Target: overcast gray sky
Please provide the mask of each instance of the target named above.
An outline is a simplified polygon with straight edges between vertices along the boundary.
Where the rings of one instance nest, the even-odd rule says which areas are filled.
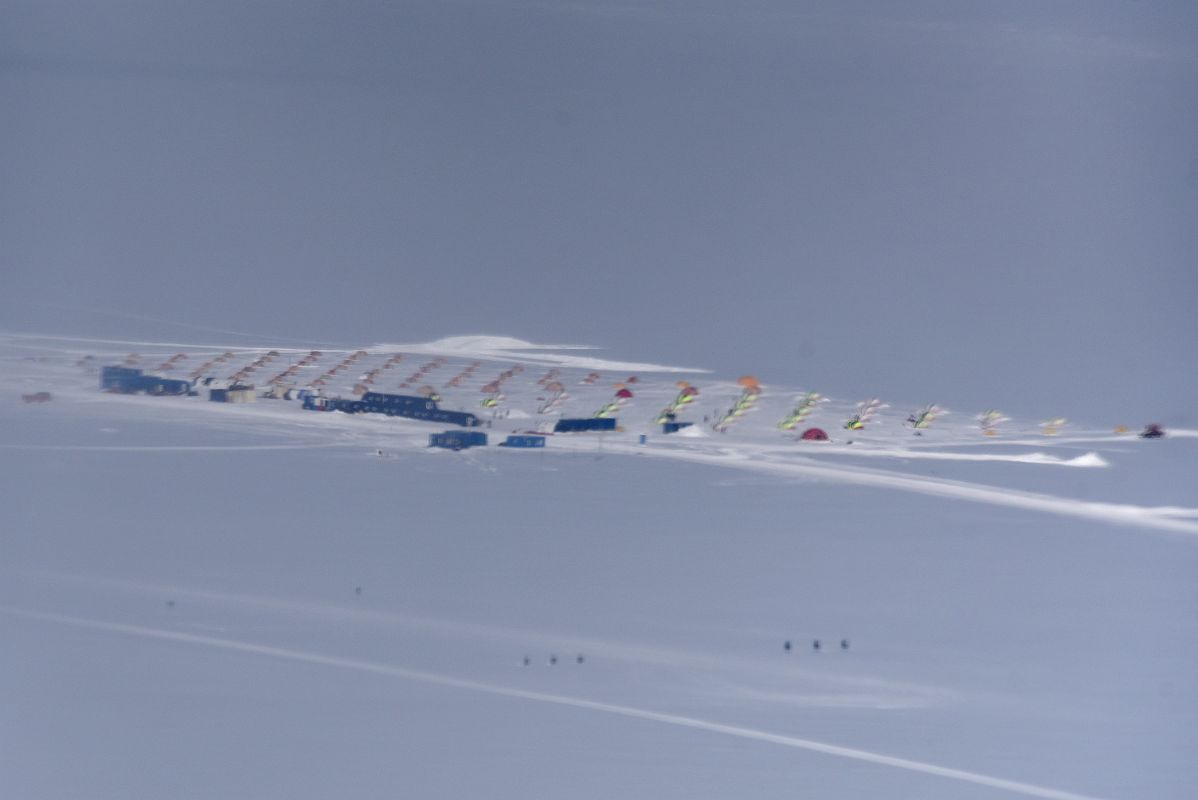
[[[360,345],[481,332],[605,346],[618,356],[702,366],[825,391],[1112,421],[1195,421],[1198,272],[1198,6],[1188,2],[932,3],[659,2],[59,3],[0,1],[0,328],[231,341],[203,328]]]

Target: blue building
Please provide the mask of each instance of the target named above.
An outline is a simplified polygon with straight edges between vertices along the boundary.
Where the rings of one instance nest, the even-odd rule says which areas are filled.
[[[426,421],[448,423],[468,427],[478,427],[482,421],[473,413],[444,410],[439,408],[436,401],[426,397],[390,394],[373,392],[366,392],[358,402],[357,410],[367,413],[377,413]]]
[[[586,432],[591,431],[616,431],[617,418],[603,418],[593,417],[591,418],[562,418],[558,420],[554,428],[554,433]]]
[[[362,401],[348,398],[332,397],[326,397],[316,394],[310,393],[302,398],[302,408],[306,410],[325,411],[338,411],[350,414],[366,413],[367,409]]]
[[[325,398],[325,410],[332,411],[339,411],[345,413],[352,414],[365,413],[367,410],[364,404],[359,400],[355,400],[346,398]]]
[[[214,402],[235,403],[255,402],[256,398],[255,388],[251,385],[235,384],[226,388],[214,388],[209,390],[209,400]]]
[[[105,391],[133,394],[140,393],[155,395],[184,395],[191,392],[192,384],[188,381],[144,374],[140,369],[116,365],[101,367],[100,388]]]
[[[429,446],[454,450],[460,450],[475,446],[487,446],[487,435],[480,431],[447,431],[430,435]]]
[[[454,424],[466,427],[479,427],[483,422],[472,413],[439,409],[435,400],[425,397],[366,392],[360,399],[338,398],[327,398],[312,394],[302,395],[304,410],[339,411],[346,413],[376,413],[425,421]]]
[[[306,410],[325,411],[333,410],[328,407],[328,399],[322,396],[310,392],[302,397],[302,408]]]
[[[142,373],[140,369],[114,365],[101,367],[100,389],[108,391],[125,391],[136,382]]]
[[[511,434],[498,446],[517,448],[545,448],[546,437],[542,435],[528,434]]]

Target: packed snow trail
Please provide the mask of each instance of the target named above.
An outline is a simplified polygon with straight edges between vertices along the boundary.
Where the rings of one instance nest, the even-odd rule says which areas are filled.
[[[679,715],[555,694],[532,691],[395,666],[388,664],[230,639],[114,622],[0,606],[1,612],[17,617],[130,636],[176,642],[386,676],[400,679],[537,702],[582,709],[763,742],[970,783],[1022,795],[1057,800],[1101,800],[1095,797],[884,754],[760,730]]]
[[[915,493],[1032,510],[1136,527],[1149,527],[1198,537],[1198,523],[1179,519],[1176,512],[1162,512],[1159,508],[1072,499],[980,484],[904,474],[867,468],[824,465],[808,460],[778,460],[734,448],[722,448],[718,454],[680,448],[641,448],[613,443],[609,445],[611,452],[639,452],[654,456],[796,477],[815,478],[858,485],[898,489]]]
[[[585,351],[599,349],[589,345],[541,345],[509,337],[477,335],[449,337],[430,342],[414,344],[381,343],[370,346],[368,350],[378,353],[395,352],[450,356],[495,361],[508,360],[527,363],[550,365],[564,368],[664,373],[705,373],[710,370],[700,368],[680,367],[648,363],[619,361],[591,356],[568,355],[557,351]]]
[[[1110,463],[1099,454],[1093,451],[1069,458],[1065,458],[1042,452],[1017,454],[942,452],[927,450],[917,450],[900,447],[886,447],[866,444],[862,446],[818,444],[819,450],[809,454],[822,456],[835,455],[870,458],[889,458],[899,460],[933,460],[971,462],[1000,462],[1090,468],[1110,467]],[[793,456],[798,453],[793,446],[763,446],[758,449],[763,454],[782,454]]]

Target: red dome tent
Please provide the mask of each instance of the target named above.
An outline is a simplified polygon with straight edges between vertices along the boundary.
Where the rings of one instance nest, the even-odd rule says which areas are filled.
[[[829,438],[825,431],[819,428],[812,427],[803,432],[800,438],[801,440],[810,441],[829,441]]]

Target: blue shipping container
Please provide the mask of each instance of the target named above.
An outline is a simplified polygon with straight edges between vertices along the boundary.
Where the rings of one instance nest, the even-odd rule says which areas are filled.
[[[326,400],[327,410],[334,411],[339,411],[350,414],[363,413],[368,410],[365,404],[361,401],[344,398],[330,398]]]
[[[513,434],[508,436],[506,440],[499,445],[501,446],[519,448],[541,448],[545,447],[546,437],[541,435],[527,435]]]
[[[482,421],[473,413],[443,410],[438,407],[436,401],[424,397],[371,392],[366,392],[361,399],[361,410],[371,413],[377,413],[426,421],[449,423],[467,427],[478,427]]]
[[[101,389],[125,393],[142,393],[157,395],[179,395],[188,394],[192,388],[190,381],[146,375],[139,369],[120,366],[104,366],[101,371]]]
[[[309,410],[326,411],[331,410],[328,406],[325,398],[321,396],[310,393],[303,397],[302,409]]]
[[[583,432],[592,431],[615,431],[617,422],[616,418],[562,418],[557,421],[554,429],[555,433]]]
[[[140,369],[133,368],[116,365],[103,366],[101,370],[101,389],[122,391],[142,374]]]
[[[487,446],[487,437],[485,433],[476,431],[448,431],[440,433],[430,434],[429,446],[455,450],[460,450],[475,446]]]

